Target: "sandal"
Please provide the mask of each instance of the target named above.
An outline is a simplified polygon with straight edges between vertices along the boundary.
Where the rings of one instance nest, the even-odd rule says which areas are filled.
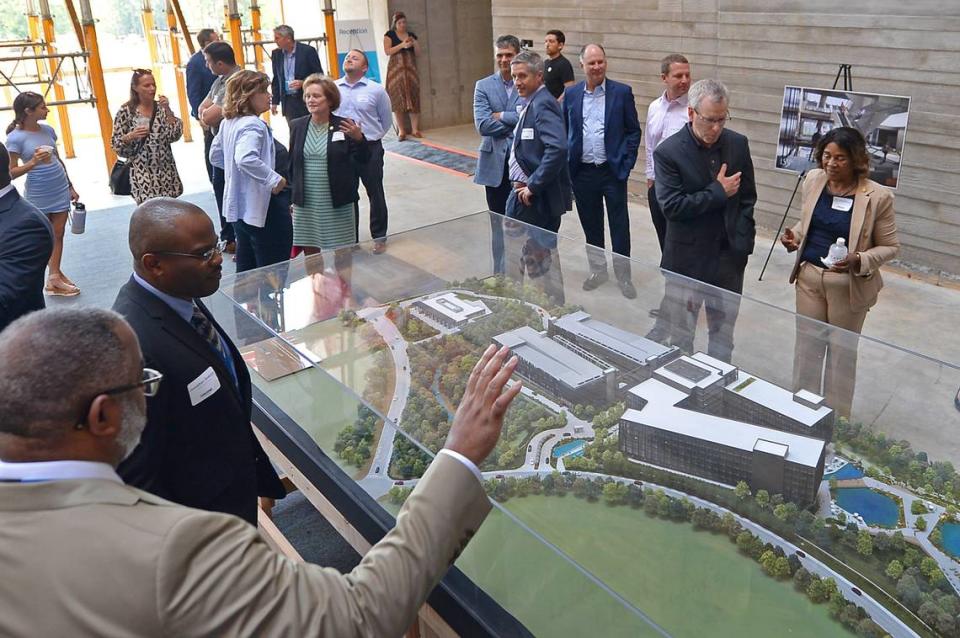
[[[68,283],[62,280],[51,282],[49,279],[44,289],[44,293],[51,296],[61,296],[70,297],[79,295],[81,291],[76,285]]]

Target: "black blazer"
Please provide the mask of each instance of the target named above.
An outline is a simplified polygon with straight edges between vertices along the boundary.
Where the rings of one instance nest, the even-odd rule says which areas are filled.
[[[334,206],[340,206],[358,201],[359,178],[356,164],[365,164],[370,158],[370,150],[365,138],[357,143],[345,135],[342,141],[332,142],[333,134],[339,130],[343,118],[331,114],[328,128],[327,165],[332,202]],[[299,206],[304,205],[304,158],[303,151],[310,119],[310,115],[292,120],[290,128],[289,174],[292,184],[292,203]]]
[[[303,80],[313,73],[323,74],[322,67],[317,50],[313,46],[299,42],[296,42],[294,52],[294,78],[289,79]],[[271,54],[271,59],[273,75],[272,82],[272,104],[281,105],[281,98],[285,95],[283,90],[286,82],[283,60],[284,53],[282,49],[276,47]]]
[[[723,131],[717,143],[722,145],[721,162],[727,164],[727,175],[742,172],[739,192],[727,199],[722,187],[699,152],[697,144],[688,125],[661,143],[654,152],[656,198],[667,221],[661,268],[710,283],[717,270],[718,259],[726,238],[728,249],[746,258],[753,251],[755,238],[754,207],[757,199],[753,165],[746,137],[729,129]]]
[[[45,308],[43,293],[45,282],[45,270],[53,248],[53,233],[51,224],[43,213],[13,190],[0,198],[0,331],[22,315]]]
[[[127,483],[186,506],[234,514],[256,525],[256,496],[283,498],[285,490],[253,432],[251,424],[251,384],[249,374],[239,352],[229,339],[225,340],[233,359],[239,382],[238,388],[223,361],[194,329],[165,303],[131,278],[120,290],[112,308],[127,319],[138,337],[146,366],[156,369],[164,375],[158,394],[147,400],[147,423],[140,442],[134,452],[119,465],[118,472]],[[186,387],[209,368],[213,369],[221,386],[217,391],[193,407]],[[219,330],[219,326],[198,299],[198,305]]]

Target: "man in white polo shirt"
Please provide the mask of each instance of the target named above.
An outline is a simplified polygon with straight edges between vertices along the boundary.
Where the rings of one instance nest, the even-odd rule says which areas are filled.
[[[359,124],[370,149],[370,158],[368,162],[358,166],[360,178],[367,193],[370,205],[370,232],[374,242],[374,253],[381,254],[386,247],[388,213],[383,186],[384,149],[381,140],[392,124],[391,101],[385,89],[378,83],[367,77],[368,61],[364,52],[354,48],[345,55],[343,66],[344,76],[335,80],[341,95],[341,104],[334,114],[353,120]],[[356,213],[359,217],[358,203],[355,203]]]

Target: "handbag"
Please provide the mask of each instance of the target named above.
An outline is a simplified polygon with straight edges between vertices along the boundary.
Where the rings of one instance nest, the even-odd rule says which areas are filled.
[[[126,159],[120,158],[117,159],[111,170],[109,182],[111,192],[115,195],[132,195],[132,191],[130,179],[130,168],[132,160],[141,152],[149,136],[149,132],[147,137],[143,138],[135,151],[128,155]],[[148,131],[152,132],[153,125],[159,106],[154,101],[154,108],[148,127]]]

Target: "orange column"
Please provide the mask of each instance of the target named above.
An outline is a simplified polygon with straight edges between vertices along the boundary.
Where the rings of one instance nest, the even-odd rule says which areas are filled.
[[[63,141],[66,158],[72,158],[76,157],[72,135],[72,130],[66,105],[58,105],[56,109],[60,136]],[[56,54],[55,39],[55,31],[53,19],[48,0],[39,0],[40,10],[46,50],[49,55]],[[48,61],[53,89],[56,101],[61,102],[65,100],[65,92],[57,76],[58,59],[49,57]]]
[[[183,137],[185,142],[192,142],[192,125],[187,95],[178,34],[177,19],[171,0],[167,0],[166,5],[167,22],[169,31],[172,61],[174,69],[180,115],[183,122]]]
[[[88,63],[88,72],[99,120],[107,172],[109,173],[116,161],[117,156],[111,147],[110,141],[112,134],[112,119],[107,99],[102,62],[100,56],[95,24],[90,6],[90,0],[79,0],[81,11],[81,18],[84,34],[84,43],[85,51],[89,54]]]

